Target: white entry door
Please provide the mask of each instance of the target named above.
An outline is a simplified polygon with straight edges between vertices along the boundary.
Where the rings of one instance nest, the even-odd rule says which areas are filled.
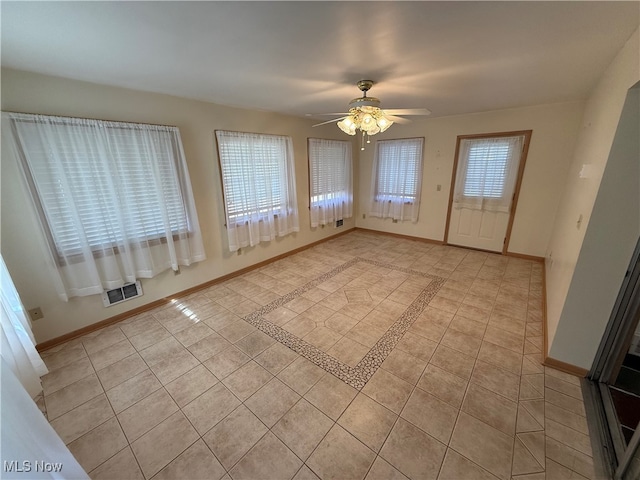
[[[447,239],[446,243],[498,252],[503,251],[516,200],[516,185],[523,162],[523,152],[528,144],[529,132],[518,132],[514,134],[497,134],[486,136],[459,137],[458,142],[455,178],[451,200]]]

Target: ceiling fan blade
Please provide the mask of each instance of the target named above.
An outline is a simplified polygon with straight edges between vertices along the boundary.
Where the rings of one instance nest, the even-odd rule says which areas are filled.
[[[309,114],[305,114],[305,116],[310,117],[320,116],[337,115],[344,115],[344,116],[348,115],[348,112],[339,112],[335,113],[327,113]]]
[[[311,127],[315,127],[331,123],[339,121],[347,117],[345,116],[342,117],[330,120],[317,124],[316,124]]]
[[[384,112],[391,115],[430,115],[431,111],[425,108],[418,108],[416,109],[384,109]]]
[[[411,120],[396,116],[392,115],[388,115],[385,111],[385,117],[391,120],[395,123],[402,124],[406,124],[411,123]]]

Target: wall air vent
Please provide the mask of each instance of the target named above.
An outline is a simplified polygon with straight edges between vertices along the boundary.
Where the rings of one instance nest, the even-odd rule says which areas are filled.
[[[141,285],[139,280],[134,283],[126,284],[121,287],[103,292],[102,297],[104,306],[107,307],[117,304],[136,297],[143,295]]]
[[[336,227],[340,227],[343,226],[343,220],[341,219],[336,221]]]

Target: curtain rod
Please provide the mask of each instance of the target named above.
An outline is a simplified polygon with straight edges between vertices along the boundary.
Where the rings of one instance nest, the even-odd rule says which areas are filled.
[[[21,112],[2,110],[2,113],[22,114],[38,116],[55,117],[73,119],[102,121],[116,123],[144,125],[149,125],[153,126],[166,127],[179,128],[174,125],[158,124],[142,122],[127,121],[115,120],[110,120],[98,118],[78,117],[66,115],[54,115],[37,113],[27,112]]]

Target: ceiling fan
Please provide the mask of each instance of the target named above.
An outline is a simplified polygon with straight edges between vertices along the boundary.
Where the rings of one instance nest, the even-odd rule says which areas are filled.
[[[375,83],[371,80],[361,80],[357,82],[357,87],[363,92],[363,96],[354,99],[349,102],[349,112],[317,114],[315,115],[341,115],[340,117],[324,122],[313,125],[314,127],[335,122],[341,130],[350,135],[355,135],[359,129],[362,133],[363,141],[367,136],[367,143],[371,143],[369,137],[386,130],[394,123],[405,124],[411,121],[400,116],[421,115],[428,115],[432,112],[425,108],[409,109],[381,109],[381,103],[379,99],[374,97],[367,97],[367,93]],[[311,113],[306,116],[316,116]],[[360,148],[364,151],[364,145]]]

